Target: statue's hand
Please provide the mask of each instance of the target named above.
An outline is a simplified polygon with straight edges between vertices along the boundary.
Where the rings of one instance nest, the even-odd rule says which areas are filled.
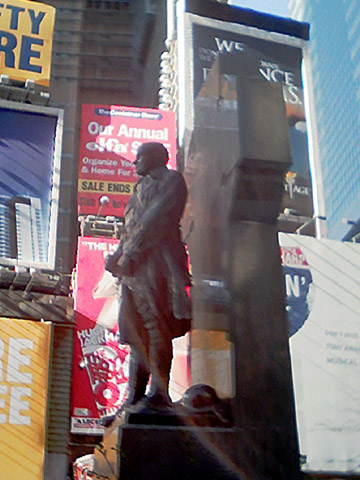
[[[133,262],[130,256],[125,254],[123,254],[117,263],[118,271],[119,271],[124,275],[128,275],[132,272],[133,268]]]
[[[136,257],[135,253],[130,250],[122,249],[121,251],[110,254],[106,257],[105,262],[105,269],[111,273],[115,276],[120,277],[124,275],[132,275],[134,271],[136,263]]]
[[[108,255],[105,260],[105,270],[106,270],[113,274],[114,276],[118,276],[119,274],[118,260],[118,256],[114,255]]]

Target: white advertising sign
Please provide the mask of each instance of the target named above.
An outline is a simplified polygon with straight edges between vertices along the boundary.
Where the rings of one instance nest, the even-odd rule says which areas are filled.
[[[360,280],[360,245],[329,240],[317,240],[313,238],[298,235],[280,234],[290,328],[290,340],[300,452],[305,458],[304,470],[311,472],[335,472],[353,474],[360,472],[360,410],[359,406],[360,396]]]

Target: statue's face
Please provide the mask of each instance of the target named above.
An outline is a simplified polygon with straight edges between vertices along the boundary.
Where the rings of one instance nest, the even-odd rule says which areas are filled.
[[[140,147],[137,152],[136,158],[134,162],[136,173],[141,176],[143,176],[147,175],[154,165],[153,164],[152,156],[151,151],[144,149]]]

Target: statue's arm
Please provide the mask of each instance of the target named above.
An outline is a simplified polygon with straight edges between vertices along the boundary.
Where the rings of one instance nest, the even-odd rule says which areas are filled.
[[[173,172],[174,174],[169,176],[169,177],[162,187],[161,194],[156,197],[149,208],[144,213],[141,218],[142,232],[144,236],[150,231],[152,232],[157,230],[160,226],[165,225],[171,222],[179,222],[183,212],[187,196],[187,189],[184,178],[178,172]]]
[[[115,276],[119,276],[120,272],[119,271],[119,260],[121,257],[123,253],[123,249],[122,242],[120,241],[114,253],[108,255],[105,260],[105,270],[109,271],[111,273]]]

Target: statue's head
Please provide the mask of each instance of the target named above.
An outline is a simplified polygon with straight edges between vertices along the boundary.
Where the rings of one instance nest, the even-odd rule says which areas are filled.
[[[160,166],[165,166],[168,160],[168,151],[163,144],[156,142],[143,143],[138,149],[136,157],[134,163],[137,175],[145,176],[153,169]]]

